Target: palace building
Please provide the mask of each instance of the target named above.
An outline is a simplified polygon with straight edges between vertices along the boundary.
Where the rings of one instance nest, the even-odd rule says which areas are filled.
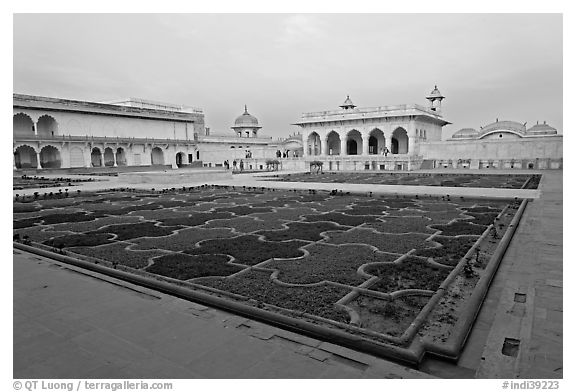
[[[494,168],[562,169],[563,135],[544,121],[527,128],[525,123],[498,120],[479,129],[463,128],[448,139],[442,139],[443,127],[451,123],[442,115],[442,102],[445,98],[436,86],[426,97],[428,105],[409,104],[358,108],[348,96],[338,110],[303,113],[300,120],[294,123],[302,130],[280,140],[264,136],[263,128],[256,117],[249,113],[246,104],[243,113],[236,118],[228,131],[213,134],[206,125],[203,109],[133,98],[102,103],[17,94],[13,94],[13,136],[14,170],[32,170],[113,167],[131,167],[123,170],[143,170],[147,167],[179,168],[188,166],[205,167],[222,167],[224,163],[243,160],[245,170],[266,170],[268,160],[279,159],[282,169],[307,170],[312,161],[322,161],[324,170],[409,170],[447,168],[478,169]]]
[[[163,166],[175,168],[189,166],[220,167],[226,159],[230,162],[251,157],[245,168],[256,170],[265,168],[265,159],[275,158],[278,150],[284,152],[288,148],[299,148],[293,140],[274,140],[270,137],[259,136],[258,131],[262,128],[255,117],[249,114],[246,107],[244,113],[237,118],[233,126],[234,134],[210,134],[210,129],[206,128],[203,109],[133,98],[104,103],[15,94],[13,98],[13,165],[15,170],[30,169],[88,168],[105,167],[154,167]]]
[[[304,113],[296,124],[302,128],[305,161],[321,161],[325,170],[408,170],[446,168],[479,169],[492,168],[562,169],[562,135],[546,123],[539,123],[527,129],[526,125],[513,121],[497,121],[483,127],[478,131],[469,127],[458,131],[448,140],[442,140],[442,128],[451,123],[443,117],[441,104],[445,98],[436,86],[427,96],[428,106],[415,104],[358,108],[348,96],[338,110]]]

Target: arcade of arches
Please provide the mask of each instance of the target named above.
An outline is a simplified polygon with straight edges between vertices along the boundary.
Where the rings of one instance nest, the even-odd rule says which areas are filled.
[[[329,156],[334,155],[348,156],[359,155],[376,155],[399,154],[407,154],[409,149],[409,140],[407,132],[404,128],[398,127],[392,133],[391,137],[387,139],[382,130],[376,128],[366,135],[364,135],[354,128],[343,135],[335,131],[330,131],[323,141],[317,132],[310,133],[307,140],[307,153],[312,156],[323,155]]]

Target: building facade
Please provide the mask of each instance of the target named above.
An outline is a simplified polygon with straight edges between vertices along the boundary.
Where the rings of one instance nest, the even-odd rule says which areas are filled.
[[[393,170],[410,170],[417,169],[421,166],[420,144],[427,141],[440,141],[442,137],[442,127],[450,123],[442,117],[441,102],[444,98],[436,87],[428,97],[429,103],[427,107],[416,104],[359,108],[347,97],[340,110],[304,113],[299,121],[294,124],[302,128],[304,147],[304,157],[309,160],[326,161],[328,170],[356,170],[360,169]]]
[[[44,169],[134,166],[144,167],[162,166],[174,168],[196,165],[210,167],[223,166],[224,161],[248,159],[246,167],[254,170],[265,167],[265,160],[275,158],[278,151],[285,151],[284,140],[273,141],[271,137],[261,137],[256,133],[262,128],[254,116],[249,115],[245,106],[245,113],[238,117],[233,126],[234,134],[210,135],[205,126],[203,109],[133,98],[103,103],[13,94],[13,165],[15,170],[29,169],[40,170]]]

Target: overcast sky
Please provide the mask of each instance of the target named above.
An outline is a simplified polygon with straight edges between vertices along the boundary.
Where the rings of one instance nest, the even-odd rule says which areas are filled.
[[[436,84],[447,100],[443,101],[444,116],[454,124],[445,128],[445,137],[464,127],[478,128],[497,119],[528,122],[528,126],[544,120],[562,132],[562,16],[558,14],[185,14],[15,14],[14,22],[14,92],[18,93],[94,101],[104,101],[127,97],[135,97],[199,107],[204,110],[206,124],[215,133],[232,133],[230,127],[245,105],[263,126],[262,136],[283,137],[298,129],[290,124],[298,120],[302,112],[337,109],[348,93],[357,106],[377,106],[410,103],[427,104],[425,97]]]

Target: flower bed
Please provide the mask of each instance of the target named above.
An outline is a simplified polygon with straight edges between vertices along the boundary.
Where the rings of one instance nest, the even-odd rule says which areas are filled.
[[[155,222],[142,222],[140,223],[111,225],[86,233],[88,235],[97,235],[101,233],[106,233],[115,234],[116,236],[115,240],[122,241],[140,237],[160,237],[172,234],[174,231],[182,228],[182,226],[171,226],[167,227],[163,226],[157,226]]]
[[[360,319],[359,323],[362,328],[396,337],[401,336],[428,301],[430,297],[420,296],[411,296],[401,297],[390,300],[385,300],[367,295],[360,295],[358,298],[346,305],[357,312]]]
[[[343,226],[356,226],[361,225],[368,222],[375,222],[379,219],[375,216],[357,216],[347,215],[340,212],[332,212],[330,213],[326,213],[319,215],[305,215],[304,218],[307,222],[321,222],[319,221],[333,222]]]
[[[152,260],[154,264],[147,268],[146,271],[152,273],[176,279],[183,280],[211,276],[227,276],[240,271],[243,267],[228,264],[228,257],[224,255],[191,255],[176,253],[157,257]]]
[[[448,268],[442,268],[428,263],[418,258],[413,257],[409,257],[399,263],[381,264],[367,266],[364,270],[367,273],[381,278],[381,280],[367,288],[371,290],[387,293],[391,293],[399,290],[412,289],[416,289],[436,291],[440,285],[446,278],[451,270]]]
[[[71,252],[80,254],[104,260],[114,264],[118,264],[137,269],[144,268],[150,264],[149,258],[160,256],[164,254],[163,252],[155,250],[147,251],[133,251],[126,248],[131,245],[127,243],[113,243],[111,244],[98,246],[84,247],[73,247],[69,249]]]
[[[438,247],[417,250],[414,254],[420,256],[428,258],[431,257],[435,262],[451,266],[455,266],[474,244],[477,241],[478,237],[472,237],[468,236],[464,237],[449,237],[438,235],[433,238],[433,242],[437,242],[442,246]]]
[[[220,211],[216,212],[194,213],[188,216],[175,217],[167,218],[162,218],[156,219],[164,226],[172,226],[176,225],[193,227],[202,225],[211,220],[218,219],[224,219],[234,217],[231,213],[224,211]]]
[[[309,254],[302,258],[291,260],[275,260],[265,263],[262,267],[280,270],[277,279],[283,282],[291,284],[308,284],[329,281],[356,286],[364,282],[367,278],[356,271],[361,265],[378,261],[393,262],[397,256],[381,253],[377,254],[369,247],[362,245],[348,245],[336,246],[320,243],[305,247]]]
[[[169,251],[179,252],[189,248],[194,247],[197,242],[210,239],[223,239],[238,236],[231,229],[223,228],[208,229],[199,227],[193,227],[191,228],[183,229],[171,235],[161,237],[139,238],[131,239],[130,242],[135,244],[131,249],[137,250],[162,249]]]
[[[318,222],[314,223],[298,222],[285,223],[288,228],[280,230],[259,231],[254,234],[265,236],[265,239],[269,241],[283,241],[296,239],[308,241],[317,241],[323,238],[320,234],[321,233],[332,230],[336,230],[349,229],[332,222]]]
[[[403,254],[413,249],[418,249],[428,247],[424,240],[430,236],[426,234],[384,234],[376,232],[372,230],[360,228],[355,228],[345,232],[330,232],[325,235],[329,238],[324,242],[335,244],[342,244],[355,243],[372,245],[381,251],[393,253]]]
[[[283,287],[270,280],[270,273],[251,270],[231,278],[220,279],[216,278],[202,278],[194,281],[196,283],[248,297],[257,302],[257,306],[263,307],[267,304],[291,310],[305,313],[341,322],[347,322],[349,318],[347,312],[334,308],[335,303],[347,294],[350,290],[330,285],[325,285],[318,287]]]
[[[431,227],[438,230],[442,230],[442,235],[448,236],[467,235],[480,235],[486,230],[487,226],[470,223],[467,221],[457,220],[459,221],[452,222],[446,225],[432,225]]]
[[[251,233],[260,230],[265,230],[282,229],[284,227],[280,221],[273,219],[264,220],[256,219],[251,215],[249,216],[243,216],[227,219],[222,219],[212,220],[206,223],[203,227],[210,228],[231,228],[240,233]]]
[[[408,174],[400,173],[334,173],[327,173],[311,175],[307,173],[274,176],[264,178],[273,181],[336,183],[372,184],[393,185],[436,186],[467,187],[490,188],[509,188],[520,189],[525,182],[533,176],[525,175],[481,174],[450,174],[446,173],[430,174],[412,173]],[[529,183],[530,189],[536,189],[540,180],[540,175],[533,175],[534,179]]]
[[[233,256],[238,264],[255,265],[271,258],[290,258],[303,256],[304,252],[299,248],[307,244],[307,242],[295,240],[284,242],[273,242],[263,241],[254,235],[244,235],[237,237],[223,240],[215,239],[207,240],[199,243],[197,247],[187,249],[183,252],[193,255],[208,254],[227,254]]]
[[[42,242],[46,245],[51,246],[55,248],[65,248],[83,246],[90,246],[90,247],[112,243],[112,235],[108,233],[97,233],[85,234],[73,234],[56,237],[49,240]]]
[[[361,227],[363,228],[372,229],[382,233],[425,233],[432,234],[437,230],[426,227],[433,223],[430,219],[424,216],[399,217],[387,216],[378,221],[367,223]]]

